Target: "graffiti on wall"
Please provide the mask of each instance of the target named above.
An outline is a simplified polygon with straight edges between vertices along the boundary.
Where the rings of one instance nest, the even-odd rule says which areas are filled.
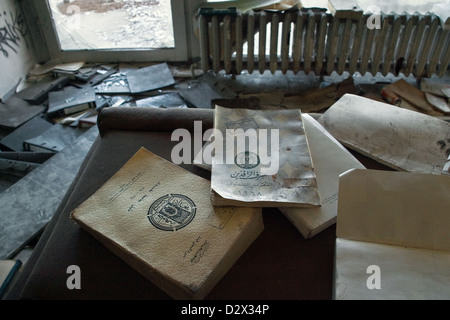
[[[10,56],[11,52],[17,53],[23,39],[27,45],[28,46],[27,40],[28,30],[24,18],[21,13],[10,10],[9,12],[1,10],[0,13],[0,54],[7,58]]]

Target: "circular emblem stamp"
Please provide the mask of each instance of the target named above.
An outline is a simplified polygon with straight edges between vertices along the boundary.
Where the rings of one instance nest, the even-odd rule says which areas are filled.
[[[148,218],[152,225],[161,230],[168,231],[176,231],[181,229],[188,225],[194,218],[197,210],[195,203],[191,199],[186,196],[178,194],[169,194],[158,199],[152,204],[148,212]]]
[[[252,169],[257,167],[260,163],[260,159],[258,155],[254,153],[250,152],[246,151],[248,152],[243,152],[239,154],[235,157],[235,164],[239,167],[243,169]]]

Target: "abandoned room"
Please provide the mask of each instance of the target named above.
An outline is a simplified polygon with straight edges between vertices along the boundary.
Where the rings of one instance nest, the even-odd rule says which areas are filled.
[[[0,300],[145,300],[190,301],[168,311],[178,315],[277,314],[276,301],[323,300],[450,300],[450,49],[450,4],[448,0],[380,1],[346,0],[5,0],[0,3]],[[255,301],[251,305],[226,302]]]

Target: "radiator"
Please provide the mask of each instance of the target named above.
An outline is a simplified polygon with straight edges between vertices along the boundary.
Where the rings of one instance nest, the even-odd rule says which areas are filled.
[[[380,73],[385,76],[390,73],[396,75],[402,72],[405,76],[428,77],[435,75],[441,77],[447,73],[450,58],[449,43],[449,29],[445,28],[439,17],[431,14],[424,15],[418,14],[386,15],[381,13],[377,28],[369,28],[367,21],[372,15],[354,12],[346,17],[331,14],[323,10],[303,9],[289,12],[251,11],[245,13],[233,12],[212,14],[200,12],[197,19],[199,34],[202,70],[218,73],[222,70],[229,74],[239,74],[245,70],[249,73],[257,72],[263,73],[269,69],[272,74],[279,70],[284,73],[291,71],[296,74],[301,71],[307,74],[312,72],[318,75],[329,75],[334,72],[340,75],[345,72],[376,75]]]

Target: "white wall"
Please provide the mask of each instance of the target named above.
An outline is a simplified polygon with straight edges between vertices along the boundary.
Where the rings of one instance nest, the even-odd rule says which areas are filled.
[[[1,0],[0,3],[0,100],[4,99],[26,75],[35,65],[35,60],[33,56],[32,42],[30,36],[30,30],[26,24],[22,10],[17,0]]]

